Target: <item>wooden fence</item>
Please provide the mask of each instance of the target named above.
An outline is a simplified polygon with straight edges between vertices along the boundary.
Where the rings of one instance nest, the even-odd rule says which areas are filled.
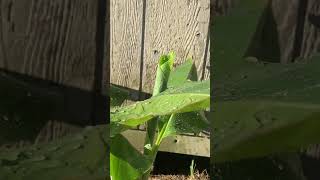
[[[84,0],[80,1],[64,0],[47,0],[43,1],[31,0],[21,0],[17,1],[9,0],[0,0],[1,13],[0,30],[0,67],[6,70],[23,74],[38,78],[49,80],[64,85],[80,88],[86,90],[92,90],[94,85],[94,79],[96,52],[96,43],[95,38],[97,30],[97,16],[98,0]]]
[[[177,55],[176,65],[180,64],[185,61],[187,57],[193,57],[198,73],[199,79],[207,79],[210,73],[209,36],[208,37],[209,28],[210,0],[177,0],[173,1],[161,0],[125,0],[119,1],[113,0],[111,3],[111,58],[110,62],[111,74],[111,83],[123,86],[137,91],[151,93],[159,56],[170,51],[175,51]],[[135,96],[139,97],[139,93]]]
[[[256,51],[255,47],[260,47],[260,49],[270,49],[274,50],[275,46],[279,52],[277,59],[279,63],[289,63],[293,61],[297,58],[301,61],[303,61],[315,54],[320,52],[320,0],[266,0],[268,4],[259,20],[259,24],[257,28],[251,46],[253,47],[248,47],[250,52],[250,48]],[[213,9],[215,15],[222,16],[228,15],[241,1],[242,0],[215,0],[212,5]],[[307,150],[303,150],[306,154],[319,160],[320,158],[320,144],[315,145],[311,145]],[[246,54],[253,56],[258,55],[251,52],[251,54]],[[276,33],[272,36],[272,40],[269,35],[273,33],[274,32]],[[268,42],[269,44],[262,42],[263,40]]]
[[[271,46],[269,42],[264,44],[261,42],[253,42],[252,46],[260,46],[261,49],[273,49],[277,46],[279,53],[275,55],[278,60],[279,58],[281,63],[289,63],[293,61],[297,58],[306,59],[319,51],[320,43],[320,38],[319,29],[313,24],[316,23],[320,24],[320,20],[319,18],[315,20],[317,22],[312,22],[310,16],[319,16],[320,1],[316,0],[264,0],[269,2],[269,3],[260,19],[259,26],[256,33],[257,41],[261,41],[261,37],[266,36],[266,32],[268,32],[267,34],[275,33],[274,37],[268,38],[273,42]],[[237,0],[216,0],[212,2],[213,8],[217,15],[226,15],[241,1]],[[267,57],[261,57],[266,59],[270,58],[270,53],[269,51]],[[250,55],[255,56],[258,54],[247,54]],[[256,49],[252,51],[258,51]],[[256,47],[249,47],[254,48]]]
[[[105,112],[101,107],[101,92],[106,96],[106,88],[110,82],[138,91],[137,96],[141,96],[142,92],[150,92],[152,87],[158,58],[162,54],[172,50],[176,52],[177,56],[176,65],[180,64],[188,57],[193,57],[198,71],[199,79],[207,79],[209,75],[210,58],[209,49],[209,26],[210,0],[177,0],[173,1],[161,0],[111,0],[83,0],[79,1],[67,0],[0,0],[0,88],[1,100],[5,98],[10,99],[5,104],[3,100],[0,104],[4,107],[12,104],[11,99],[17,104],[22,104],[25,99],[36,99],[36,103],[26,103],[20,107],[30,111],[27,117],[37,117],[38,121],[32,121],[36,127],[26,125],[27,131],[35,131],[41,135],[35,134],[31,137],[37,136],[37,141],[48,141],[69,133],[80,126],[102,123],[97,120],[102,117],[97,115],[99,110]],[[0,112],[0,132],[7,128],[7,112]],[[19,117],[23,118],[27,116],[25,112],[17,113],[12,105],[10,117]],[[43,115],[34,109],[42,107],[49,114]],[[14,123],[11,132],[17,131],[19,125]],[[45,103],[37,103],[44,101],[44,97],[52,97]],[[27,136],[27,132],[21,135],[21,137]],[[8,135],[15,140],[8,131]]]
[[[54,97],[50,103],[52,109],[48,109],[49,116],[46,116],[46,122],[38,122],[35,128],[28,129],[31,131],[39,131],[41,128],[43,133],[40,139],[48,141],[67,133],[72,129],[70,124],[78,124],[85,125],[96,124],[99,117],[94,117],[97,113],[97,95],[100,94],[103,84],[102,80],[108,81],[107,73],[102,77],[103,72],[106,66],[103,66],[104,44],[105,30],[105,17],[109,6],[105,0],[83,0],[79,1],[67,0],[21,0],[17,1],[11,0],[0,0],[0,46],[1,92],[1,100],[7,96],[14,101],[20,92],[12,93],[12,89],[24,89],[30,92],[20,98],[16,103],[21,104],[22,99],[36,99],[41,100],[40,96],[49,96]],[[4,90],[3,84],[6,80],[13,82],[11,90]],[[40,112],[35,112],[33,117],[37,117]],[[1,125],[6,124],[2,122],[1,120]]]
[[[113,0],[111,3],[110,46],[110,75],[111,83],[128,88],[133,100],[140,100],[145,98],[146,93],[151,94],[154,82],[158,60],[161,55],[172,51],[176,51],[176,57],[175,66],[183,63],[188,57],[192,57],[196,67],[199,80],[209,79],[210,75],[210,57],[209,28],[210,6],[210,0],[176,0],[172,1],[164,0],[123,0],[119,1]],[[178,136],[168,140],[161,146],[160,151],[164,151],[178,153],[210,157],[210,143],[208,137]],[[128,131],[125,135],[135,147],[139,148],[144,140],[144,131]],[[200,151],[193,148],[196,142],[202,147]]]

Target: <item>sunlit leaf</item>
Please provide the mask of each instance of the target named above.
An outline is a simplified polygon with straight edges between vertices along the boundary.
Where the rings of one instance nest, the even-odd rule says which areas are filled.
[[[149,120],[154,117],[173,114],[174,113],[181,113],[202,110],[208,108],[210,105],[210,89],[208,81],[204,81],[202,82],[189,82],[184,84],[183,86],[168,90],[162,93],[147,100],[134,104],[130,106],[118,108],[113,112],[111,112],[111,129],[118,124],[120,124],[133,127],[148,121]],[[115,133],[120,133],[118,132],[112,132],[112,136]]]
[[[197,80],[197,72],[192,60],[193,59],[189,59],[181,65],[176,68],[170,75],[168,82],[168,87],[174,87],[179,86],[185,83],[188,79],[191,80]]]
[[[167,55],[162,55],[159,60],[156,77],[155,83],[153,91],[153,96],[157,95],[163,91],[167,88],[167,83],[171,72],[173,68],[173,64],[175,59],[175,53],[173,52],[171,52]]]
[[[170,136],[172,136],[185,133],[199,133],[204,130],[208,128],[209,124],[205,121],[203,116],[198,112],[187,112],[189,113],[185,113],[175,114],[174,117],[169,120],[164,133],[163,138]]]
[[[151,168],[152,164],[149,160],[138,151],[121,135],[118,135],[112,138],[111,139],[111,145],[110,160],[110,174],[112,178],[112,180],[119,180],[128,179],[130,176],[130,179],[135,180],[139,178],[146,171]]]
[[[175,57],[175,52],[171,52],[167,55],[162,55],[159,60],[157,69],[157,73],[154,87],[153,92],[153,96],[155,96],[167,89],[167,85],[170,74],[173,68],[174,61]],[[147,133],[145,141],[146,144],[150,144],[153,145],[154,141],[155,134],[158,127],[157,128],[158,120],[157,122],[157,117],[154,117],[154,118],[147,122]],[[145,153],[149,153],[149,149],[145,149]]]

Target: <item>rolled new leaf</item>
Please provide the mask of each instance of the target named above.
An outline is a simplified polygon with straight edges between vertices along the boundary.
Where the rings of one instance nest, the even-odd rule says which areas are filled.
[[[169,77],[172,70],[175,57],[175,53],[174,52],[170,52],[168,55],[164,55],[160,57],[158,65],[157,71],[154,88],[153,91],[153,96],[157,95],[165,90],[166,90]]]
[[[175,53],[171,51],[168,55],[164,55],[160,57],[159,63],[157,69],[157,73],[153,92],[153,96],[155,96],[167,89],[167,83],[171,72],[173,68],[174,58],[175,60]],[[158,121],[157,123],[157,118],[154,118],[148,122],[147,125],[147,132],[145,142],[145,144],[150,144],[152,147],[154,143],[155,132],[156,134],[157,127]],[[145,153],[147,153],[150,151],[147,149],[145,149]]]

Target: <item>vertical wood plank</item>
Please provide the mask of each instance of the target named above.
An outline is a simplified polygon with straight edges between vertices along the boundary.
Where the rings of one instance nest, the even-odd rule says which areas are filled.
[[[88,91],[92,91],[94,84],[96,53],[96,36],[98,0],[83,0],[79,1],[65,0],[0,0],[0,68],[10,71],[19,73],[33,77],[49,80],[62,85],[73,87]],[[60,136],[77,128],[61,121],[53,120],[48,122],[40,134],[36,141],[48,141]]]
[[[208,1],[202,0],[203,5],[206,5],[202,7],[204,8],[199,15],[198,22],[199,20],[199,27],[200,31],[204,33],[203,36],[204,37],[205,37],[204,51],[202,55],[203,56],[201,62],[199,69],[199,73],[201,70],[201,73],[198,78],[200,80],[206,80],[210,79],[210,35],[210,20],[211,12],[210,7],[211,9],[210,2],[211,1]],[[205,9],[208,8],[209,6],[209,9]],[[205,4],[208,3],[210,4]]]
[[[145,39],[143,76],[142,80],[143,84],[142,91],[151,93],[155,77],[158,59],[161,54],[167,53],[172,50],[176,52],[176,66],[182,63],[189,57],[193,57],[200,78],[203,67],[205,50],[208,31],[210,8],[210,0],[179,0],[175,1],[157,0],[153,0],[151,1],[147,1],[146,8],[146,30]]]
[[[308,0],[307,12],[306,13],[305,22],[303,32],[304,32],[303,35],[302,45],[300,55],[301,57],[305,58],[309,57],[317,52],[319,52],[320,44],[320,34],[319,29],[315,26],[308,20],[308,16],[310,15],[314,15],[319,16],[320,14],[320,1],[316,0]]]
[[[142,26],[143,4],[143,0],[112,0],[111,3],[111,54],[110,65],[111,83],[127,87],[132,89],[139,90],[140,78],[140,68],[142,34]]]
[[[280,55],[280,62],[283,63],[288,63],[292,62],[293,59],[295,54],[294,53],[295,49],[296,32],[298,16],[299,0],[274,0],[271,2],[272,12],[271,16],[272,15],[276,23],[277,27],[279,41]]]
[[[105,37],[104,54],[103,69],[102,88],[102,93],[103,95],[107,95],[108,93],[108,87],[110,83],[110,63],[111,57],[111,40],[110,42],[111,36],[110,34],[111,30],[111,13],[110,15],[111,9],[111,5],[110,1],[106,1],[106,5],[105,28]]]
[[[318,30],[308,19],[309,15],[319,15],[320,9],[320,2],[315,0],[304,1],[298,0],[272,0],[272,7],[273,15],[277,25],[277,29],[279,38],[279,43],[281,54],[280,58],[282,63],[292,62],[295,58],[300,57],[306,59],[318,51],[320,44],[320,40]]]
[[[210,73],[211,69],[210,71],[211,66],[210,68],[211,62],[211,54],[210,50],[211,38],[208,43],[208,46],[206,52],[207,50],[205,65],[203,68],[202,73],[203,75],[202,80],[210,80]],[[208,37],[210,38],[209,35]]]
[[[1,68],[35,77],[53,81],[61,84],[75,87],[87,90],[91,90],[93,85],[95,62],[95,42],[96,24],[97,0],[92,1],[88,0],[81,1],[63,0],[45,0],[41,1],[33,0],[1,0],[0,39],[0,62]]]

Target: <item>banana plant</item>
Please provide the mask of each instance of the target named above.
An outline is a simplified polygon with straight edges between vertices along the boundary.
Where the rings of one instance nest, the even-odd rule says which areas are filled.
[[[197,82],[195,66],[190,58],[186,62],[175,69],[173,67],[175,56],[175,52],[170,52],[169,54],[161,56],[158,63],[156,78],[152,97],[146,100],[137,102],[131,105],[122,107],[116,107],[112,108],[110,116],[111,117],[110,128],[111,143],[110,162],[110,175],[113,180],[131,180],[148,179],[152,171],[154,162],[160,145],[164,138],[183,133],[197,133],[208,127],[208,123],[200,112],[210,108],[210,81],[205,81]],[[142,124],[147,124],[146,129],[147,130],[144,146],[144,152],[140,152],[131,145],[130,142],[120,133],[126,130]]]

